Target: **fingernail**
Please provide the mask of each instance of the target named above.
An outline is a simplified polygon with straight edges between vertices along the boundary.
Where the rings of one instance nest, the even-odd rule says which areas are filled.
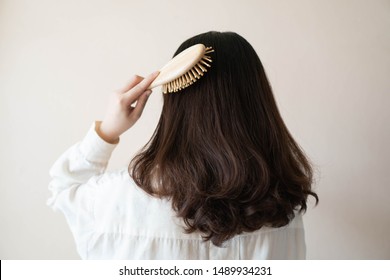
[[[152,91],[153,90],[148,90],[145,92],[148,97],[151,95]]]

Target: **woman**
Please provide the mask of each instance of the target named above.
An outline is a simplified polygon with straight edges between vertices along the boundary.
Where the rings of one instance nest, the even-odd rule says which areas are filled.
[[[305,239],[301,213],[305,212],[308,195],[313,195],[318,202],[318,196],[311,190],[312,170],[308,160],[287,129],[279,113],[268,81],[261,63],[255,51],[247,41],[236,33],[226,32],[208,32],[189,39],[180,46],[176,54],[195,44],[201,43],[214,49],[212,65],[207,74],[194,84],[177,93],[164,95],[164,103],[159,123],[152,138],[143,149],[131,162],[129,168],[114,172],[105,172],[111,153],[119,141],[119,137],[135,123],[141,115],[151,91],[146,89],[159,73],[154,73],[145,78],[136,76],[122,89],[113,95],[113,99],[102,122],[96,122],[82,141],[69,149],[55,164],[51,170],[52,180],[49,187],[54,194],[49,203],[53,208],[61,210],[65,215],[75,238],[79,254],[86,259],[305,259]]]

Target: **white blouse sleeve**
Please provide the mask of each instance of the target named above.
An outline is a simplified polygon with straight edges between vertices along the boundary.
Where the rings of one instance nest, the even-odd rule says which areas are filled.
[[[94,202],[99,186],[99,182],[105,171],[112,152],[117,144],[110,144],[101,139],[96,132],[95,125],[92,125],[84,139],[70,148],[55,162],[50,171],[50,175],[52,179],[49,185],[49,189],[53,195],[46,203],[55,210],[59,210],[64,214],[72,232],[76,242],[78,251],[82,258],[85,258],[88,251],[88,240],[94,229]]]

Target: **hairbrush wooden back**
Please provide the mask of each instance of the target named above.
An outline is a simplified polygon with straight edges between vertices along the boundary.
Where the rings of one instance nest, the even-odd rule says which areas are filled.
[[[160,69],[160,73],[150,86],[149,89],[162,85],[162,93],[168,93],[177,92],[189,86],[202,77],[207,70],[208,67],[211,67],[211,58],[208,54],[215,51],[210,47],[206,47],[202,44],[196,44],[186,49],[177,55],[164,66]]]

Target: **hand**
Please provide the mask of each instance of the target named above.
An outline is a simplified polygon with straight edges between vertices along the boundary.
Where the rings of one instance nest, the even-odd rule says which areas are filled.
[[[113,93],[110,99],[106,114],[102,122],[101,123],[97,122],[96,130],[100,137],[107,142],[112,143],[118,143],[120,135],[132,127],[141,116],[149,96],[152,91],[147,89],[154,79],[158,76],[159,72],[154,72],[145,78],[135,75],[130,80],[123,88]]]

